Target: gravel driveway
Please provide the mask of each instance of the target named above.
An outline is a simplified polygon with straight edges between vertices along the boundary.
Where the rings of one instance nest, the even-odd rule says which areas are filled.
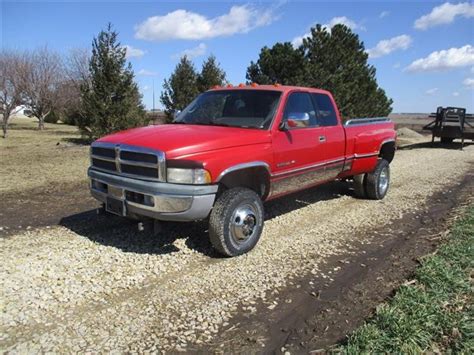
[[[52,351],[60,352],[83,351],[105,351],[184,350],[203,346],[224,330],[236,326],[233,318],[238,310],[250,313],[256,312],[256,303],[264,302],[270,310],[282,301],[278,295],[286,286],[297,287],[300,277],[311,273],[331,280],[331,274],[321,266],[328,257],[349,252],[353,241],[371,243],[377,236],[367,236],[366,230],[389,225],[403,214],[424,208],[428,197],[449,185],[461,181],[467,172],[474,170],[474,145],[469,145],[464,151],[440,148],[424,148],[398,151],[392,166],[392,187],[383,201],[355,200],[345,183],[333,183],[266,204],[267,218],[264,232],[257,248],[247,255],[230,259],[218,258],[208,244],[204,223],[168,224],[160,236],[136,232],[135,225],[113,217],[87,215],[84,219],[64,218],[62,225],[26,231],[0,240],[0,282],[1,296],[0,349],[17,352]]]

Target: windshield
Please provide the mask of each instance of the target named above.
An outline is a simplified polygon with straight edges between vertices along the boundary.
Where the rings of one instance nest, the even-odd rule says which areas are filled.
[[[281,92],[277,91],[255,90],[220,90],[206,92],[200,95],[179,114],[174,123],[193,124],[214,125],[231,126],[235,127],[269,129],[278,104]]]

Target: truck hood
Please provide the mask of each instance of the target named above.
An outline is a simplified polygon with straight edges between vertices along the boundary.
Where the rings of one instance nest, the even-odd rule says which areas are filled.
[[[267,143],[271,141],[271,136],[269,131],[265,130],[230,127],[198,125],[178,124],[167,124],[163,125],[149,126],[123,131],[100,138],[97,142],[104,142],[118,144],[125,144],[159,150],[166,153],[167,158],[178,158],[197,153],[240,146]]]

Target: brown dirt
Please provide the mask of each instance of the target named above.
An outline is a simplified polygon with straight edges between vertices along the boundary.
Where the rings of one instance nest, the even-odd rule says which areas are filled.
[[[450,187],[430,198],[427,209],[421,212],[407,214],[397,220],[389,230],[385,226],[367,233],[378,236],[376,243],[354,245],[351,254],[333,257],[324,265],[323,270],[333,270],[331,278],[308,276],[294,282],[279,296],[284,302],[270,311],[264,304],[257,307],[257,312],[251,316],[238,316],[229,323],[234,325],[221,333],[205,351],[225,350],[230,351],[238,349],[241,354],[249,352],[278,353],[288,351],[292,353],[305,353],[317,350],[324,351],[334,345],[345,341],[350,333],[372,315],[375,307],[391,296],[396,288],[410,277],[419,263],[420,258],[434,251],[445,235],[456,209],[463,204],[471,203],[474,195],[474,172],[466,176],[461,184]]]
[[[96,208],[98,204],[90,195],[88,187],[88,181],[62,184],[54,188],[48,187],[30,189],[22,192],[10,192],[2,194],[0,205],[0,237],[10,235],[22,230],[58,224],[61,220],[63,216],[73,215],[78,213]],[[90,213],[95,213],[95,211],[90,211]]]

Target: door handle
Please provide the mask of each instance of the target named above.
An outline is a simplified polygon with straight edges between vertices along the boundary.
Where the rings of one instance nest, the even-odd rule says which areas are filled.
[[[321,142],[325,142],[326,141],[326,137],[324,136],[319,136],[319,141]]]

